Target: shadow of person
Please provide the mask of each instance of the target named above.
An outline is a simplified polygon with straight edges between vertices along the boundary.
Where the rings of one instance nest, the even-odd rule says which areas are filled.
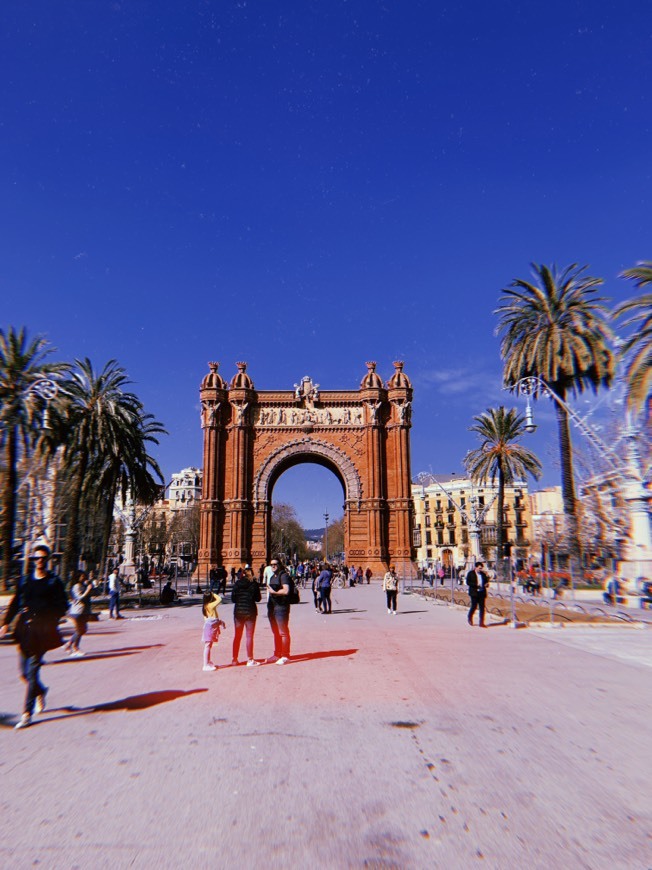
[[[340,657],[354,655],[359,651],[356,647],[351,649],[334,650],[295,654],[291,655],[290,660],[291,663],[296,662],[308,661],[330,657]]]
[[[164,690],[146,693],[86,707],[67,706],[55,708],[51,708],[51,712],[59,712],[61,715],[42,717],[32,723],[33,727],[49,722],[92,714],[128,710],[142,710],[199,693],[207,692],[208,688],[200,688],[186,691],[182,690]],[[15,715],[0,713],[0,727],[14,727],[16,720]]]
[[[163,690],[145,693],[86,707],[65,706],[57,709],[64,711],[69,715],[50,717],[45,721],[52,721],[57,719],[90,714],[126,710],[144,710],[165,703],[208,691],[207,687],[190,690]]]

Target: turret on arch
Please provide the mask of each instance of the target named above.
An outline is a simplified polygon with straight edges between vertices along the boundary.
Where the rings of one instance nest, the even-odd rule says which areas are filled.
[[[385,386],[372,361],[357,391],[324,391],[306,375],[289,391],[257,391],[243,361],[228,387],[218,372],[219,365],[212,362],[200,388],[201,422],[204,434],[204,464],[199,561],[200,576],[219,564],[231,567],[246,563],[258,564],[269,559],[272,489],[282,472],[302,462],[315,462],[330,468],[342,483],[345,502],[345,551],[349,562],[363,562],[378,573],[393,561],[405,569],[413,560],[409,432],[411,425],[412,387],[401,362],[394,363],[395,372]]]

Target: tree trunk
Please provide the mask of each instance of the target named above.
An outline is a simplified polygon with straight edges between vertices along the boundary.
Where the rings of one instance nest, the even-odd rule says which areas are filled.
[[[78,543],[79,533],[79,520],[83,486],[88,460],[88,454],[85,450],[78,458],[77,469],[73,479],[65,542],[60,574],[64,584],[68,582],[69,571],[73,568],[77,568],[79,557],[79,547]]]
[[[13,552],[16,510],[17,472],[16,466],[17,462],[17,436],[15,427],[10,427],[7,431],[4,454],[5,471],[2,498],[3,511],[0,537],[2,549],[2,575],[0,579],[0,591],[4,592],[8,591]]]
[[[570,566],[573,576],[579,580],[581,573],[581,546],[579,538],[579,527],[577,515],[577,504],[574,479],[572,451],[568,415],[565,409],[555,401],[555,407],[557,418],[560,448],[562,494],[569,550]],[[564,400],[564,394],[560,392],[560,397]]]
[[[501,464],[498,470],[497,518],[497,536],[496,559],[496,572],[499,577],[504,577],[503,562],[504,541],[505,537],[504,520],[504,502],[505,480],[504,472]]]

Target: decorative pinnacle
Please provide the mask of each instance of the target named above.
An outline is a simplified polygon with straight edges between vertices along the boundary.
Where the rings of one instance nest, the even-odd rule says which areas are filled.
[[[375,372],[377,364],[376,361],[367,361],[366,363],[367,369],[368,367],[369,372]]]
[[[394,360],[393,365],[398,372],[402,371],[404,366],[404,362],[402,361],[395,361]]]
[[[236,362],[236,365],[239,371],[244,373],[245,371],[246,373],[247,366],[247,362],[241,362]]]
[[[208,364],[209,368],[212,373],[217,373],[217,372],[219,368],[219,362],[209,362]]]

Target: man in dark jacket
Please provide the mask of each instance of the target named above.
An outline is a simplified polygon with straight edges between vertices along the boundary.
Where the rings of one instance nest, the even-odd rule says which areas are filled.
[[[268,601],[267,606],[268,616],[274,640],[274,654],[266,660],[270,662],[274,662],[279,665],[284,665],[289,661],[291,640],[289,627],[290,605],[289,597],[292,590],[292,582],[282,563],[277,559],[273,559],[270,564],[273,569],[273,573],[268,583]]]
[[[478,608],[479,616],[479,623],[480,627],[486,627],[484,621],[486,596],[489,583],[489,579],[484,570],[484,565],[480,560],[467,574],[466,578],[471,604],[468,614],[468,623],[473,626],[473,615]]]
[[[21,676],[27,684],[27,690],[23,715],[15,727],[21,729],[31,725],[33,714],[44,712],[48,689],[40,683],[40,670],[44,653],[63,644],[57,628],[59,621],[68,610],[68,601],[64,586],[60,578],[48,570],[49,548],[44,545],[37,545],[32,553],[33,567],[27,576],[20,579],[16,592],[10,602],[0,630],[0,637],[4,636],[16,615],[20,614],[15,633],[19,646]]]

